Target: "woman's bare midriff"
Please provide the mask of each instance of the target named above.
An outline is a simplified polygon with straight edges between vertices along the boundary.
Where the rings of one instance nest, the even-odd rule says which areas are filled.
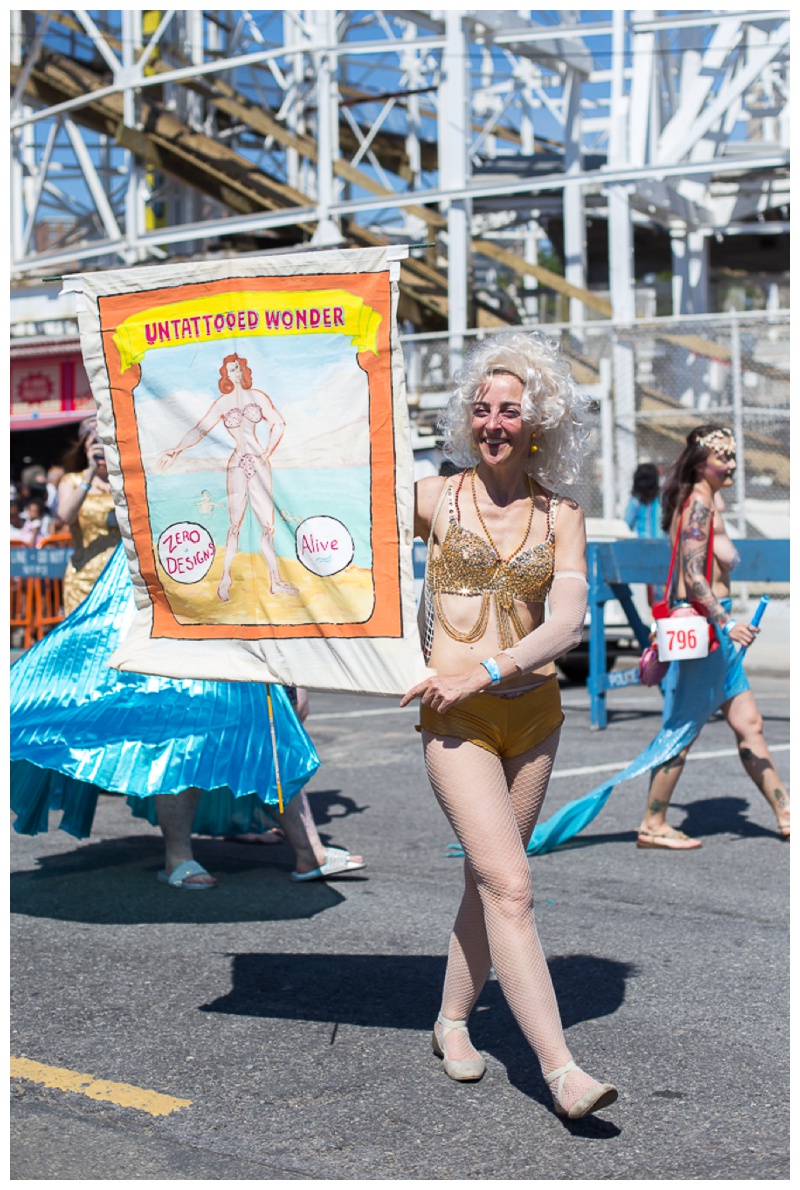
[[[458,641],[448,635],[440,623],[436,621],[430,665],[438,674],[457,674],[501,652],[503,647],[500,642],[496,612],[492,599],[485,633],[479,639],[471,643]],[[480,611],[481,596],[442,595],[440,598],[445,616],[456,630],[467,633],[476,622]],[[555,663],[549,662],[533,671],[516,674],[491,689],[496,693],[527,690],[539,684],[556,672]],[[544,617],[544,605],[540,603],[529,604],[514,600],[514,607],[523,626],[530,632],[540,625]]]

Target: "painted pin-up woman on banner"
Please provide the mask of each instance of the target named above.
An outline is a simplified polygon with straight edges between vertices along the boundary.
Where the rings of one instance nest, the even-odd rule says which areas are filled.
[[[222,576],[217,589],[219,599],[226,602],[230,600],[231,566],[239,547],[239,537],[248,502],[261,528],[261,550],[270,574],[270,594],[296,593],[296,588],[281,578],[274,546],[274,505],[272,491],[272,469],[269,460],[282,439],[286,423],[265,392],[252,387],[252,374],[246,359],[234,353],[223,358],[218,385],[220,394],[203,417],[186,433],[177,446],[161,453],[158,464],[159,470],[166,470],[182,452],[198,444],[221,421],[233,440],[234,448],[227,464],[227,491],[230,526],[227,534]],[[257,430],[262,422],[268,427],[266,446],[259,440]]]

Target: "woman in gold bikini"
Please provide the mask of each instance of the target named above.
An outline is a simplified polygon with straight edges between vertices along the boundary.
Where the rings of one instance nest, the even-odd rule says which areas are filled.
[[[114,506],[103,447],[97,434],[96,415],[90,415],[79,424],[77,440],[62,460],[65,472],[58,489],[58,517],[68,525],[72,539],[72,554],[66,570],[63,589],[64,612],[67,616],[88,596],[121,539],[114,511]]]
[[[239,536],[248,502],[261,528],[261,548],[269,573],[271,594],[296,593],[296,589],[281,578],[274,548],[274,505],[272,495],[272,470],[269,460],[283,437],[285,422],[266,393],[252,387],[252,374],[246,359],[234,353],[223,360],[218,385],[221,394],[197,424],[187,432],[177,446],[161,453],[158,469],[165,470],[181,452],[198,444],[220,420],[233,440],[234,448],[227,465],[227,489],[230,524],[227,536],[222,575],[217,592],[219,600],[230,601],[231,564],[238,550]],[[259,441],[257,429],[262,421],[268,427],[266,446]]]
[[[442,421],[449,455],[470,469],[450,478],[430,477],[418,482],[415,532],[429,543],[426,596],[430,607],[430,665],[437,673],[406,692],[401,706],[419,697],[426,768],[436,796],[465,853],[464,892],[451,938],[440,1016],[435,1023],[432,1044],[450,1078],[473,1082],[484,1074],[485,1062],[468,1038],[467,1019],[493,966],[508,1004],[539,1061],[559,1114],[578,1119],[616,1100],[615,1087],[598,1082],[577,1067],[566,1044],[550,975],[536,930],[526,849],[546,792],[563,720],[554,662],[580,640],[587,599],[584,517],[575,501],[555,495],[551,486],[572,481],[578,474],[586,437],[579,420],[586,403],[578,394],[557,343],[537,334],[514,332],[481,341],[467,358]]]

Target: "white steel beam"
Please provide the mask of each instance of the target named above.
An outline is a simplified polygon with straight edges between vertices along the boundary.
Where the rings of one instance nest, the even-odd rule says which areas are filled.
[[[628,148],[628,159],[633,165],[644,166],[651,156],[649,149],[649,135],[653,122],[653,109],[655,58],[655,34],[650,31],[634,31],[632,35],[632,55],[635,66],[632,75],[630,98]],[[653,13],[644,13],[644,17],[651,17]]]
[[[586,232],[582,187],[574,185],[564,188],[563,196],[565,279],[580,289],[586,287]],[[565,83],[565,110],[564,133],[565,152],[564,171],[567,176],[581,173],[581,116],[580,103],[581,77],[574,71],[569,71]],[[584,308],[583,302],[570,296],[570,321],[578,323],[583,321]]]
[[[335,201],[333,165],[334,153],[334,127],[338,125],[338,108],[335,103],[332,57],[326,50],[314,51],[316,78],[316,122],[317,140],[316,187],[317,207],[315,215],[317,225],[312,241],[316,245],[331,245],[341,242],[341,231],[331,216],[331,209]],[[335,14],[330,10],[306,11],[306,18],[315,30],[321,43],[330,42],[335,35]]]
[[[149,249],[152,245],[181,243],[196,238],[236,235],[286,227],[315,220],[318,208],[312,206],[242,216],[228,215],[221,219],[189,224],[142,234],[139,238],[140,245]],[[391,196],[345,201],[333,205],[330,212],[333,217],[401,206],[456,201],[465,194],[464,190],[437,190],[418,193],[397,193]],[[523,179],[511,184],[473,185],[467,193],[471,197],[531,193],[531,179]],[[563,187],[590,183],[596,185],[599,179],[596,173],[567,178],[559,174],[535,180],[536,192],[557,191]],[[69,254],[54,257],[49,254],[43,260],[44,267],[50,268],[62,261],[102,255],[94,250],[93,240],[89,246],[74,245]],[[765,169],[788,164],[787,157],[780,155],[760,159],[760,167]],[[603,177],[607,183],[630,181],[631,171],[611,171]],[[36,258],[15,260],[15,269],[36,267]],[[691,172],[691,167],[675,166],[671,172],[676,175]],[[728,168],[741,174],[743,162],[730,162]],[[706,174],[711,167],[707,164],[701,168]]]
[[[129,150],[124,150],[128,179],[125,198],[124,233],[127,249],[125,254],[127,263],[132,264],[145,257],[139,239],[145,228],[144,172],[135,154]],[[127,9],[122,11],[122,68],[121,75],[124,83],[123,92],[123,119],[126,127],[135,128],[139,125],[138,116],[139,97],[133,86],[136,75],[135,65],[137,53],[142,44],[141,11]]]
[[[107,194],[98,175],[93,162],[83,139],[82,133],[69,116],[64,116],[63,123],[76,157],[79,163],[102,224],[109,239],[114,240],[120,237],[121,231]]]
[[[694,146],[715,123],[721,119],[734,101],[740,100],[742,95],[769,63],[789,44],[788,20],[776,30],[766,45],[751,53],[745,66],[722,88],[704,109],[703,104],[710,94],[711,86],[721,65],[720,56],[730,52],[730,39],[723,47],[715,47],[713,53],[704,55],[703,71],[690,97],[684,99],[680,109],[666,127],[660,137],[657,154],[658,163],[687,157]],[[719,25],[718,34],[721,39],[728,30],[728,39],[733,38],[739,24],[738,20]]]
[[[409,238],[420,238],[419,217],[408,209],[439,204],[448,218],[452,324],[460,335],[467,321],[471,202],[486,198],[478,219],[490,238],[535,259],[536,241],[563,200],[565,272],[572,284],[581,284],[587,198],[593,217],[610,219],[615,309],[622,318],[633,299],[633,270],[629,261],[630,217],[690,230],[723,229],[728,218],[746,235],[753,215],[787,202],[789,68],[784,10],[625,11],[611,22],[593,11],[434,11],[434,15],[400,10],[160,10],[142,38],[139,12],[103,10],[49,13],[49,28],[38,11],[21,16],[16,94],[22,103],[21,68],[36,71],[35,54],[74,36],[78,55],[90,45],[113,74],[113,84],[41,110],[12,111],[14,127],[27,130],[12,151],[12,250],[15,276],[40,270],[60,255],[31,253],[37,227],[56,208],[59,218],[81,169],[78,154],[60,137],[36,136],[36,123],[121,92],[125,103],[125,123],[136,127],[138,97],[165,87],[165,100],[190,129],[221,138],[255,171],[265,168],[309,199],[297,198],[298,206],[199,220],[200,191],[194,192],[179,179],[142,166],[109,139],[82,138],[95,174],[83,170],[81,196],[73,208],[90,214],[75,222],[71,238],[88,237],[83,244],[69,243],[69,259],[140,258],[183,244],[188,252],[204,250],[205,241],[351,216],[374,231],[384,231],[388,216]],[[316,149],[329,144],[321,162],[334,164],[339,130],[366,176],[363,187],[354,175],[340,195],[340,182],[303,150],[308,121],[319,120]],[[289,134],[278,136],[227,111],[215,85],[217,78],[264,111]],[[439,85],[454,22],[460,23],[461,94]],[[168,199],[166,226],[145,232],[143,191],[146,180]],[[543,142],[562,152],[563,168],[540,174]],[[502,176],[519,152],[537,159],[529,176]],[[328,142],[319,72],[330,71]],[[607,70],[607,46],[600,40],[623,30],[618,53]],[[106,191],[108,209],[98,221],[93,211],[98,183]],[[568,67],[578,53],[588,83],[581,89]],[[430,142],[438,138],[439,166],[430,164]],[[24,203],[34,208],[27,240]],[[470,157],[486,179],[470,177]],[[378,177],[386,192],[368,193]],[[41,165],[50,144],[51,168]],[[108,211],[121,231],[113,236]]]
[[[10,109],[12,113],[17,113],[23,105],[23,95],[31,72],[36,62],[46,33],[49,27],[51,14],[45,13],[28,52],[12,96]],[[21,13],[11,15],[21,19]],[[12,46],[16,38],[12,34]],[[19,43],[20,38],[18,36],[15,41]]]
[[[385,43],[348,42],[346,48],[335,44],[307,46],[303,48],[282,47],[213,61],[199,66],[186,67],[158,73],[154,76],[143,76],[135,81],[137,88],[160,86],[175,82],[184,82],[196,78],[283,58],[293,54],[303,54],[312,49],[318,54],[335,54],[342,53],[362,55],[393,52],[391,46]],[[87,95],[78,97],[25,117],[12,120],[12,128],[54,115],[122,91],[127,84],[123,81],[108,86],[95,89]],[[423,43],[413,42],[413,46],[421,43],[425,49],[443,48],[444,41],[430,41],[426,39]]]
[[[123,65],[113,52],[107,41],[86,10],[74,10],[76,18],[83,26],[97,51],[106,63],[116,80],[120,74]]]
[[[24,233],[19,254],[21,256],[27,255],[35,227],[39,204],[47,179],[47,173],[52,153],[60,127],[59,121],[54,121],[48,132],[48,137],[40,160],[37,164],[37,169],[29,209],[25,212],[26,216]]]
[[[468,282],[470,237],[467,201],[465,197],[469,166],[468,46],[461,12],[448,10],[445,19],[446,43],[442,66],[442,81],[439,93],[438,128],[439,175],[445,186],[456,193],[447,205],[448,297],[451,373],[459,366],[463,347],[463,335],[468,326]]]
[[[701,232],[684,228],[674,228],[671,233],[671,243],[673,267],[672,288],[672,311],[674,315],[707,313],[708,308],[708,237]]]
[[[610,295],[614,321],[633,323],[635,319],[635,300],[632,223],[628,185],[618,184],[608,187],[608,238]],[[636,463],[635,404],[635,377],[632,345],[615,336],[612,352],[613,379],[615,472],[618,483],[618,511],[622,511],[623,502],[629,492]],[[609,147],[609,163],[612,168],[624,167],[630,160],[629,131],[629,97],[625,95],[623,73],[626,54],[626,19],[624,11],[618,9],[613,12],[611,116]]]

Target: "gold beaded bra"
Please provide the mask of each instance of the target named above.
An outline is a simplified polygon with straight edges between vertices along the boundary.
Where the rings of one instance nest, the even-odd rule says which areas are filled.
[[[506,559],[501,558],[483,521],[476,499],[473,472],[472,492],[477,514],[488,540],[460,525],[456,494],[449,484],[449,525],[439,554],[429,559],[427,576],[437,617],[448,636],[466,644],[480,639],[486,631],[491,603],[495,605],[501,648],[509,648],[514,642],[512,627],[518,639],[527,634],[514,605],[514,599],[529,603],[543,603],[551,586],[554,567],[555,541],[555,519],[559,500],[557,496],[551,496],[548,504],[546,536],[542,542],[526,550],[521,549],[529,535],[534,509],[533,485],[529,479],[531,510],[526,530],[519,547]],[[481,604],[477,620],[471,629],[463,633],[450,623],[442,608],[441,595],[481,596]]]

